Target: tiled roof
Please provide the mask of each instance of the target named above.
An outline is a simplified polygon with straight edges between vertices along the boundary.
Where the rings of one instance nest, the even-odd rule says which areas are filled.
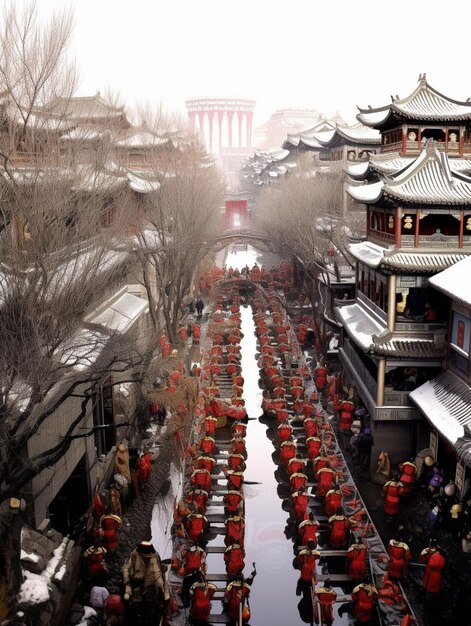
[[[379,174],[380,181],[359,186],[347,186],[347,191],[356,201],[374,204],[382,198],[390,198],[394,201],[412,204],[441,205],[471,205],[471,177],[453,171],[450,167],[450,161],[446,154],[438,149],[435,141],[429,140],[419,156],[406,167],[390,177],[385,174]]]
[[[363,241],[359,242],[347,242],[347,250],[352,256],[369,267],[393,270],[403,273],[413,272],[418,274],[425,273],[435,273],[440,272],[467,258],[468,254],[465,250],[456,251],[450,251],[438,250],[431,253],[406,251],[392,247],[388,248],[380,246],[370,241]]]
[[[429,279],[429,284],[439,291],[447,295],[454,300],[459,302],[467,306],[471,306],[471,282],[469,279],[471,272],[471,256],[469,256],[456,263]]]
[[[471,120],[471,102],[465,102],[454,100],[442,94],[433,88],[427,83],[425,73],[419,77],[419,81],[415,90],[407,98],[392,98],[391,104],[377,108],[359,108],[360,113],[356,116],[360,122],[368,126],[375,127],[381,126],[389,116],[395,114],[405,118],[421,120],[440,121],[452,121]]]
[[[379,356],[393,356],[399,358],[440,358],[444,356],[444,347],[436,345],[433,339],[424,338],[397,336],[388,332],[386,326],[375,319],[359,304],[355,303],[336,307],[335,311],[338,318],[353,341],[366,353]]]
[[[446,370],[433,379],[425,383],[410,393],[410,399],[415,403],[431,422],[450,443],[455,444],[459,438],[464,436],[464,425],[471,425],[471,388],[461,380]]]
[[[467,254],[465,251],[456,252],[438,251],[431,253],[407,252],[397,251],[389,256],[385,256],[379,264],[379,267],[391,270],[399,270],[406,273],[408,272],[420,274],[421,273],[434,273],[443,271],[445,269],[466,258]]]

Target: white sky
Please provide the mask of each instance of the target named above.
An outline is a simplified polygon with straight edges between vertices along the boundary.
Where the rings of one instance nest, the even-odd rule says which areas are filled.
[[[471,1],[465,0],[86,0],[36,0],[40,13],[46,15],[54,9],[70,5],[75,15],[74,37],[71,50],[76,57],[81,76],[80,95],[89,95],[109,89],[120,94],[122,103],[132,107],[136,102],[165,103],[169,108],[184,112],[184,99],[196,96],[234,96],[256,99],[255,125],[263,122],[278,108],[315,108],[328,114],[338,110],[348,122],[354,121],[357,106],[388,104],[391,95],[406,96],[414,89],[419,73],[426,72],[430,84],[451,97],[464,100],[471,95],[471,76],[466,69],[470,49]],[[13,0],[18,5],[25,0]]]

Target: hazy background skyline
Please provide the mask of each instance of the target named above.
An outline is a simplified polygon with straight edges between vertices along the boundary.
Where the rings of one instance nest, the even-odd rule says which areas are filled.
[[[80,74],[79,96],[110,90],[119,95],[120,103],[128,107],[147,102],[157,105],[162,102],[170,109],[186,114],[184,104],[187,98],[198,96],[230,96],[253,98],[256,102],[254,126],[261,124],[278,108],[316,109],[328,115],[338,110],[347,122],[355,122],[356,106],[380,106],[390,102],[390,95],[406,96],[414,89],[419,74],[426,72],[429,84],[453,98],[465,101],[471,94],[471,79],[465,69],[469,51],[467,31],[471,16],[471,4],[466,0],[450,0],[446,3],[436,0],[154,0],[37,0],[38,12],[46,17],[55,9],[71,7],[76,19],[70,51],[76,58]],[[21,5],[27,0],[15,0],[14,4]]]

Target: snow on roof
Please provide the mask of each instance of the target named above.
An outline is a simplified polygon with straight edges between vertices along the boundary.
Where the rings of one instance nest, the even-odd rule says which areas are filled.
[[[388,177],[384,174],[379,174],[380,181],[360,186],[347,186],[347,191],[356,201],[374,204],[383,196],[411,204],[444,205],[471,205],[471,177],[452,171],[449,158],[446,153],[439,150],[436,141],[428,140],[420,155],[402,170]]]
[[[356,243],[347,242],[347,249],[350,254],[360,261],[373,268],[378,267],[383,258],[385,253],[388,249],[375,244],[370,241],[364,241]]]
[[[412,93],[405,98],[392,98],[391,104],[377,108],[361,109],[356,119],[365,124],[371,126],[379,126],[387,119],[389,115],[394,113],[406,118],[421,120],[447,121],[471,120],[471,102],[466,102],[454,100],[442,94],[430,86],[427,82],[425,73],[419,77],[418,85]]]
[[[362,185],[348,185],[346,188],[347,193],[356,201],[362,203],[369,203],[374,204],[381,198],[384,185],[382,180],[376,182]]]
[[[108,342],[109,337],[104,334],[94,330],[88,329],[79,329],[70,339],[60,346],[60,354],[58,355],[61,363],[78,371],[85,370],[95,363]]]
[[[373,345],[373,336],[377,336],[386,330],[386,326],[381,324],[367,314],[367,313],[358,303],[349,305],[341,306],[335,308],[338,317],[349,335],[362,350],[366,353]]]
[[[338,125],[333,130],[321,132],[314,135],[315,139],[324,146],[328,146],[339,140],[346,140],[353,143],[366,144],[381,144],[381,136],[379,131],[375,129],[372,129],[360,123],[352,125]]]
[[[415,403],[431,422],[450,443],[455,444],[458,438],[464,436],[464,425],[471,425],[471,416],[470,412],[471,400],[471,388],[461,380],[446,370],[433,379],[425,383],[410,393],[410,399]]]
[[[449,267],[443,271],[435,275],[429,279],[429,284],[439,291],[447,295],[454,300],[459,302],[467,306],[471,306],[471,281],[468,279],[471,274],[471,256],[469,256]]]
[[[347,164],[346,173],[353,178],[363,178],[369,170],[369,161],[359,162],[351,163]]]
[[[143,147],[147,148],[152,147],[156,147],[173,143],[169,137],[161,137],[154,134],[149,131],[140,131],[120,140],[115,143],[116,147],[123,147],[132,148]]]
[[[86,323],[96,325],[103,327],[108,331],[123,333],[127,332],[139,317],[148,307],[148,301],[140,298],[129,293],[124,293],[107,308],[97,313],[93,313],[85,319]]]
[[[128,179],[130,189],[131,189],[137,193],[148,193],[158,191],[161,185],[159,181],[155,178],[151,178],[147,175],[139,175],[133,171],[128,171],[127,177]]]
[[[118,117],[124,115],[124,107],[115,107],[105,102],[98,91],[94,96],[78,97],[64,98],[58,97],[46,106],[44,110],[50,112],[54,115],[64,116],[75,119],[106,118]]]
[[[386,253],[380,264],[382,268],[393,270],[400,270],[403,272],[418,273],[435,273],[440,272],[466,258],[468,253],[463,250],[456,252],[441,251],[437,250],[432,253],[410,252],[395,251],[391,253]]]

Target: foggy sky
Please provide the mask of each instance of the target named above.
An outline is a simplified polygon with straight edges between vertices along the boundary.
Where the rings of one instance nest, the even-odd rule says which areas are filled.
[[[471,95],[471,76],[465,70],[468,54],[468,28],[471,16],[471,3],[465,0],[270,0],[72,0],[36,0],[40,14],[47,15],[55,8],[71,6],[75,15],[74,37],[71,49],[77,60],[81,78],[79,94],[87,96],[108,89],[120,94],[122,104],[132,106],[137,102],[163,102],[172,109],[184,112],[184,99],[196,96],[234,96],[256,99],[255,125],[265,121],[275,109],[300,107],[320,110],[328,114],[338,110],[348,122],[353,122],[357,111],[356,106],[380,106],[390,102],[390,95],[407,96],[415,87],[419,73],[426,72],[430,85],[452,97],[464,100]]]

